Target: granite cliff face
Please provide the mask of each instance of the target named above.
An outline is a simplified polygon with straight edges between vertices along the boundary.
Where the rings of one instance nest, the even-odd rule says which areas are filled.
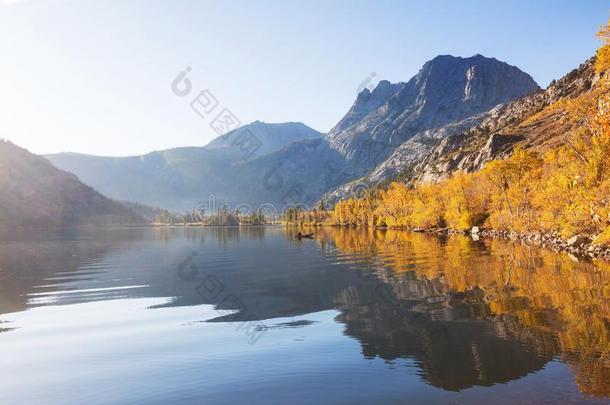
[[[448,136],[441,141],[413,168],[411,179],[426,182],[443,180],[459,169],[468,172],[480,170],[487,161],[508,156],[516,145],[543,151],[558,144],[562,143],[571,130],[571,125],[567,117],[565,101],[576,97],[590,90],[600,78],[595,75],[593,64],[594,59],[590,59],[579,67],[560,79],[551,83],[545,91],[540,90],[535,93],[512,102],[498,106],[484,115],[477,126]]]
[[[382,81],[371,94],[366,90],[361,93],[350,111],[326,137],[330,147],[338,151],[345,160],[345,172],[352,173],[352,179],[360,183],[376,184],[401,172],[419,162],[440,140],[478,125],[484,118],[487,112],[497,106],[535,92],[540,89],[531,77],[517,68],[495,59],[477,55],[467,58],[444,55],[435,58],[424,65],[417,75],[407,82],[394,85]],[[353,187],[347,183],[328,193],[323,198],[333,201],[346,196]],[[362,117],[358,121],[353,117]]]

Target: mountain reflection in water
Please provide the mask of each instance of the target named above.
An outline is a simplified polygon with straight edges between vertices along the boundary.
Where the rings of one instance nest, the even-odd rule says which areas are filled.
[[[344,334],[359,341],[363,360],[379,358],[391,364],[403,358],[414,362],[419,378],[434,387],[452,391],[513,381],[537,372],[556,359],[570,366],[580,393],[602,398],[610,396],[610,263],[575,262],[566,256],[503,240],[473,240],[463,236],[440,237],[390,230],[316,229],[315,240],[294,241],[292,229],[271,227],[231,228],[121,229],[18,237],[0,242],[0,333],[0,342],[20,325],[5,320],[7,314],[18,314],[33,308],[138,298],[169,298],[147,310],[213,304],[217,313],[203,321],[219,323],[243,322],[245,318],[260,320],[267,334],[298,327],[304,335],[318,323],[307,315],[330,310],[338,311],[335,321],[344,325]],[[227,294],[209,297],[201,294],[201,283],[213,276]],[[237,300],[226,299],[228,293]]]

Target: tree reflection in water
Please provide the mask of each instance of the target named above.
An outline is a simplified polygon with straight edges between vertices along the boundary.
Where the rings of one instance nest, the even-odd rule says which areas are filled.
[[[576,263],[569,257],[519,243],[500,240],[474,241],[467,237],[440,237],[390,230],[374,230],[332,229],[317,233],[321,244],[334,243],[341,252],[348,252],[360,260],[367,260],[375,267],[378,280],[388,286],[395,300],[377,300],[364,285],[341,292],[339,298],[344,308],[340,320],[348,325],[346,332],[362,341],[364,355],[370,357],[378,356],[389,360],[401,357],[416,357],[431,384],[452,390],[507,381],[539,369],[556,355],[573,367],[578,385],[583,393],[601,396],[610,396],[610,264],[605,262]]]

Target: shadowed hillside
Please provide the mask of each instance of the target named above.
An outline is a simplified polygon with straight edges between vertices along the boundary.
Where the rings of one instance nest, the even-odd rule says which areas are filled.
[[[68,227],[84,225],[111,225],[145,223],[144,219],[118,203],[105,197],[90,187],[82,183],[75,175],[59,170],[44,158],[33,154],[7,141],[0,141],[0,223],[0,229],[5,231],[17,227],[35,228],[46,227]]]

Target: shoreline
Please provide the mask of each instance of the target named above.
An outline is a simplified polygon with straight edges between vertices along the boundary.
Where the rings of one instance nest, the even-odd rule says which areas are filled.
[[[293,227],[316,228],[330,227],[339,228],[351,228],[358,229],[367,228],[379,230],[398,230],[416,233],[422,233],[440,235],[469,235],[475,240],[482,238],[502,239],[521,242],[525,244],[536,246],[558,253],[567,253],[573,261],[586,260],[599,260],[610,261],[610,246],[605,246],[593,243],[593,237],[585,234],[576,235],[568,239],[564,239],[555,231],[550,233],[540,232],[518,232],[505,230],[481,229],[475,226],[470,231],[463,231],[447,228],[410,228],[375,226],[365,226],[326,224],[318,223],[314,224],[308,223],[299,224],[295,223],[279,223],[248,225],[244,224],[238,225],[209,225],[193,223],[164,224],[160,223],[149,223],[147,224],[136,224],[89,226],[60,228],[46,228],[18,229],[17,233],[22,232],[48,230],[63,231],[106,229],[150,229],[173,228],[246,228],[269,227]],[[2,231],[0,235],[5,236]]]
[[[557,233],[525,232],[521,233],[508,231],[486,230],[482,230],[477,234],[483,237],[520,241],[526,244],[537,246],[559,253],[567,253],[571,259],[577,261],[581,259],[610,261],[610,247],[594,244],[592,236],[584,235],[576,235],[566,240],[560,237]]]
[[[558,253],[567,253],[573,261],[586,260],[599,260],[610,261],[610,246],[604,246],[593,243],[593,238],[589,235],[576,235],[566,240],[560,237],[558,232],[545,233],[543,232],[526,232],[504,231],[489,229],[481,229],[474,227],[469,231],[462,231],[446,228],[415,228],[411,229],[405,228],[366,226],[369,228],[383,230],[393,229],[417,233],[421,233],[441,235],[461,235],[470,236],[475,240],[482,238],[501,239],[515,241],[519,241],[525,244],[536,246]],[[329,225],[323,224],[305,224],[302,226],[315,228],[320,227],[363,228],[358,226]]]

